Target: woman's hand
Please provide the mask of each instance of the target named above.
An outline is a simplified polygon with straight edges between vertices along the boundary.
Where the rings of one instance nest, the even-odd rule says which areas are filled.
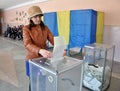
[[[40,54],[45,58],[51,58],[52,57],[52,53],[51,52],[44,49],[40,49],[39,51],[39,55]]]
[[[64,57],[66,54],[66,50],[64,50],[63,55]]]

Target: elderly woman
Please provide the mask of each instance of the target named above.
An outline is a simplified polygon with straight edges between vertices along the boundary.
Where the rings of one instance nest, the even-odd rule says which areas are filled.
[[[33,6],[28,9],[29,21],[29,25],[24,26],[23,29],[23,37],[24,45],[27,51],[26,58],[26,72],[27,76],[31,75],[29,73],[29,59],[37,58],[39,57],[50,58],[52,57],[52,53],[50,51],[46,50],[46,42],[47,40],[50,41],[51,44],[54,45],[54,39],[52,34],[48,28],[43,22],[41,19],[41,18],[43,15],[42,11],[41,11],[40,7],[36,6]]]

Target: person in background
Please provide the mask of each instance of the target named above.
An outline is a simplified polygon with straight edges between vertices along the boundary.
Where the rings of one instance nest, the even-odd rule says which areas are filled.
[[[8,23],[7,28],[7,36],[10,37],[11,32],[11,28]]]
[[[47,40],[50,41],[51,44],[54,45],[54,38],[48,27],[45,25],[41,19],[43,15],[42,11],[41,11],[40,7],[36,6],[31,6],[28,10],[29,20],[29,24],[24,26],[23,29],[23,39],[24,45],[27,51],[26,58],[26,73],[28,77],[30,76],[29,69],[29,59],[37,58],[42,57],[46,58],[50,58],[52,57],[52,53],[50,51],[46,50],[47,46],[46,47],[46,42]],[[31,91],[30,89],[29,87],[29,91]]]

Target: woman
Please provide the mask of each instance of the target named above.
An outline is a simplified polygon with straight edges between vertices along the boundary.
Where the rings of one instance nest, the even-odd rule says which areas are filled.
[[[24,26],[23,31],[23,37],[24,45],[27,51],[26,60],[26,72],[27,76],[31,75],[29,73],[29,61],[27,60],[40,57],[48,58],[51,58],[52,57],[52,53],[50,51],[46,50],[46,42],[47,40],[50,41],[51,44],[54,45],[54,39],[52,34],[46,25],[44,25],[43,20],[42,22],[41,18],[43,15],[42,11],[41,10],[38,6],[33,6],[28,9],[29,21],[29,25]]]

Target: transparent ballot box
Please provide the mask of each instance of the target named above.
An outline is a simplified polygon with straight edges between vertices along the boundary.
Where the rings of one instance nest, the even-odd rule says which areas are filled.
[[[82,87],[83,69],[83,61],[81,60],[76,59],[69,57],[65,56],[64,58],[60,60],[55,62],[51,62],[51,60],[45,58],[41,58],[33,59],[29,61],[30,67],[30,77],[31,87],[31,91],[81,91]]]
[[[83,76],[83,86],[93,91],[103,91],[107,89],[109,87],[111,79],[112,67],[114,58],[114,54],[115,46],[111,45],[100,44],[94,43],[95,44],[86,45],[84,48],[84,61],[85,63],[83,69],[84,70],[83,73],[84,71]]]

